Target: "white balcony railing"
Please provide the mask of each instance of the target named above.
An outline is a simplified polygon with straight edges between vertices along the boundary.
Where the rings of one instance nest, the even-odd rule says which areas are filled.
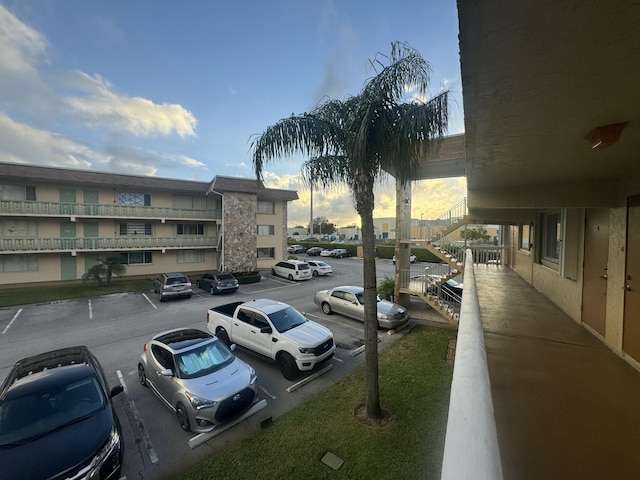
[[[31,253],[35,252],[50,253],[57,252],[90,251],[135,250],[156,250],[170,248],[180,249],[185,248],[217,248],[219,238],[213,237],[191,236],[167,237],[137,236],[135,237],[86,238],[0,238],[0,254]]]
[[[450,398],[441,480],[499,480],[503,478],[488,369],[483,330],[475,279],[472,254],[469,250],[466,255],[464,281],[464,293],[459,320],[454,369]]]
[[[221,210],[189,209],[153,206],[134,206],[111,204],[89,204],[35,201],[0,200],[0,216],[34,216],[67,217],[119,218],[144,218],[201,220],[206,221],[221,219]]]

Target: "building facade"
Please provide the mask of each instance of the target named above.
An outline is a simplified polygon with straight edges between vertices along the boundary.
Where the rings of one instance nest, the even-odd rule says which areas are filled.
[[[261,188],[255,180],[217,176],[212,182],[201,182],[6,163],[0,163],[0,285],[9,286],[47,282],[78,281],[102,257],[118,253],[127,267],[125,276],[135,278],[150,278],[165,271],[181,271],[195,274],[216,269],[243,272],[269,268],[276,261],[282,258],[285,252],[287,203],[298,198],[295,191]]]

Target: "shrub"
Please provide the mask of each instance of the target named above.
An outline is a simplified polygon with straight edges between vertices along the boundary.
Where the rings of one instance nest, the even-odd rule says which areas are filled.
[[[234,277],[238,280],[239,284],[245,284],[256,283],[260,281],[261,277],[261,273],[256,271],[257,272],[243,272],[233,273]]]
[[[377,290],[378,294],[382,299],[387,300],[393,301],[394,299],[395,279],[385,276],[384,280],[380,284]]]

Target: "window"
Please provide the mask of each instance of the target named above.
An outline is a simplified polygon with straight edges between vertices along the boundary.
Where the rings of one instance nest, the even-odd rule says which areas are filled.
[[[130,206],[151,206],[151,198],[150,194],[137,193],[127,192],[119,192],[118,199],[119,205]]]
[[[196,197],[181,195],[174,195],[173,200],[173,208],[189,209],[206,210],[206,197]]]
[[[557,268],[559,264],[562,241],[562,220],[560,211],[555,211],[553,212],[545,212],[542,217],[542,226],[543,230],[542,235],[542,263],[553,268]]]
[[[275,233],[275,226],[273,225],[258,225],[257,228],[257,234],[260,236],[273,236]]]
[[[120,223],[120,236],[141,235],[145,235],[149,236],[152,235],[152,225],[149,223]]]
[[[37,237],[37,222],[31,221],[20,220],[8,218],[0,221],[0,236],[5,237],[17,237],[21,238],[32,237]]]
[[[19,200],[17,201],[26,200],[36,200],[36,186],[10,185],[0,185],[0,200]]]
[[[188,263],[204,263],[204,250],[179,250],[177,253],[177,263],[181,264]]]
[[[26,186],[25,189],[25,194],[26,200],[31,201],[35,201],[36,199],[36,187],[34,186]]]
[[[200,223],[178,223],[177,226],[177,235],[204,235],[204,224]]]
[[[145,264],[152,264],[152,252],[128,252],[126,253],[121,253],[123,263],[128,265]]]
[[[0,272],[22,272],[39,271],[38,258],[36,255],[2,255],[0,258]]]
[[[258,200],[257,205],[257,213],[268,214],[275,214],[275,202],[271,201]]]
[[[528,224],[524,224],[519,226],[519,249],[527,251],[531,251],[531,243],[532,225]]]
[[[272,259],[270,258],[275,258],[275,248],[265,247],[261,248],[257,248],[257,258],[260,259],[267,258]]]

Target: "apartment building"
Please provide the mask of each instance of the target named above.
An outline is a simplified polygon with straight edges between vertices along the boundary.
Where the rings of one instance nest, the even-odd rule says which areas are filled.
[[[87,270],[96,264],[98,257],[118,253],[127,267],[126,276],[139,278],[152,277],[162,271],[183,271],[195,274],[215,269],[225,269],[236,272],[269,268],[273,262],[282,259],[286,250],[286,225],[287,203],[298,198],[296,191],[262,188],[255,180],[229,177],[216,177],[210,182],[202,182],[7,163],[0,163],[0,285],[36,284],[42,282],[79,281]]]

